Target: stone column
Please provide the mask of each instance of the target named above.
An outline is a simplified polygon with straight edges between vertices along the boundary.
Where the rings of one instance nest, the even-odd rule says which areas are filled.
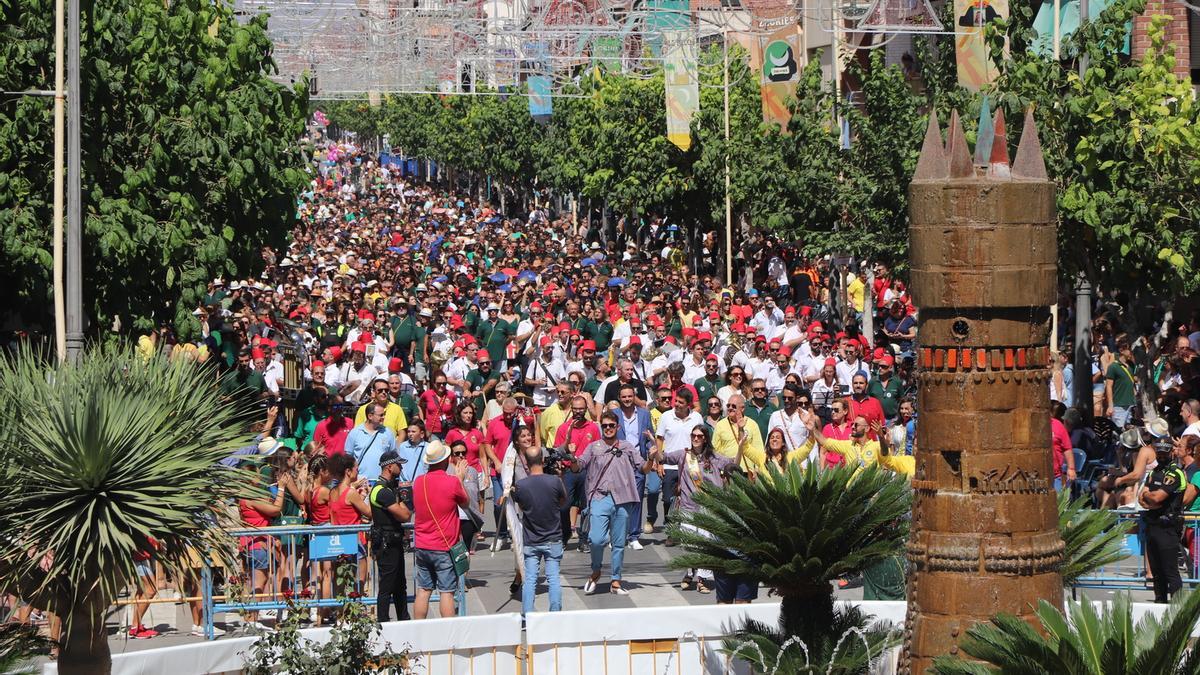
[[[908,546],[909,576],[907,625],[901,666],[905,672],[923,673],[937,655],[958,653],[957,641],[969,627],[1003,611],[1033,621],[1037,602],[1045,598],[1061,608],[1063,592],[1059,571],[1064,547],[1058,532],[1051,455],[1049,383],[1049,307],[1056,299],[1055,185],[1047,178],[1031,113],[1027,113],[1017,160],[1010,165],[1002,112],[993,120],[985,113],[973,162],[957,114],[951,118],[947,147],[943,147],[936,117],[932,118],[910,190],[911,286],[915,305],[920,308],[918,363],[919,395],[913,529]]]

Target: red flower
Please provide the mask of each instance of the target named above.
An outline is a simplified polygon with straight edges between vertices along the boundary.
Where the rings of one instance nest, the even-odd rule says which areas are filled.
[[[357,599],[363,596],[362,595],[361,593],[357,591],[352,591],[348,593],[348,597],[352,599]]]

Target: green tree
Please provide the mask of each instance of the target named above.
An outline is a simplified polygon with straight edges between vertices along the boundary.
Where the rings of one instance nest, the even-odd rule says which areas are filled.
[[[1060,571],[1064,586],[1068,587],[1081,577],[1090,575],[1105,566],[1119,561],[1127,557],[1121,545],[1128,530],[1119,526],[1117,514],[1111,510],[1090,508],[1090,494],[1071,502],[1068,489],[1058,494],[1058,528],[1064,542],[1064,562]]]
[[[1051,673],[1066,675],[1193,675],[1200,672],[1200,649],[1189,648],[1192,630],[1200,618],[1200,593],[1179,593],[1162,619],[1148,613],[1135,626],[1129,594],[1118,594],[1102,614],[1091,601],[1069,603],[1067,616],[1045,601],[1041,602],[1037,611],[1040,626],[1036,627],[1012,615],[997,615],[990,623],[973,625],[959,642],[959,648],[970,661],[949,655],[936,658],[932,671],[938,675],[1017,675]]]
[[[55,612],[64,620],[64,638],[58,664],[60,673],[107,673],[111,667],[104,615],[121,590],[138,578],[133,557],[137,552],[156,550],[156,558],[177,580],[192,576],[188,550],[206,551],[226,564],[232,564],[232,551],[220,528],[231,526],[227,502],[252,493],[247,472],[222,467],[217,462],[251,441],[242,421],[243,409],[219,400],[214,371],[185,360],[144,359],[122,346],[98,346],[85,353],[78,364],[48,365],[29,350],[0,360],[0,449],[6,461],[0,472],[9,491],[0,508],[0,575],[8,589],[34,605]]]
[[[900,554],[908,533],[907,518],[912,502],[908,479],[878,467],[843,466],[823,471],[806,471],[795,461],[782,472],[773,466],[753,481],[737,474],[721,489],[704,488],[695,498],[699,509],[681,512],[678,522],[669,526],[669,532],[687,552],[671,561],[672,567],[710,569],[761,583],[782,599],[778,631],[749,621],[726,647],[757,666],[761,672],[827,672],[865,672],[868,652],[875,655],[895,638],[884,626],[868,632],[868,647],[858,639],[841,640],[852,629],[864,630],[869,618],[856,611],[834,610],[832,581],[857,574],[878,561]],[[778,657],[786,664],[777,671],[771,670]]]
[[[81,67],[84,309],[93,321],[92,331],[105,330],[118,315],[124,327],[142,330],[167,321],[186,333],[196,327],[190,315],[212,277],[247,275],[261,265],[259,246],[281,244],[295,213],[294,200],[306,181],[298,139],[304,131],[306,92],[303,84],[291,90],[267,79],[275,71],[264,17],[237,22],[229,5],[198,0],[124,0],[114,3],[83,3]],[[9,263],[0,273],[0,280],[10,292],[10,305],[30,323],[51,326],[51,153],[53,127],[48,99],[25,98],[0,107],[0,252]],[[0,90],[49,89],[53,71],[53,4],[47,0],[0,4]]]
[[[1009,112],[1017,112],[1033,104],[1049,174],[1058,184],[1060,267],[1066,275],[1081,271],[1104,287],[1140,289],[1148,294],[1173,292],[1190,293],[1200,287],[1200,280],[1191,271],[1191,262],[1200,254],[1200,234],[1195,225],[1200,219],[1200,111],[1189,83],[1173,75],[1175,56],[1164,38],[1165,17],[1153,17],[1149,28],[1150,46],[1139,62],[1122,53],[1131,20],[1145,9],[1144,0],[1124,0],[1111,5],[1096,22],[1086,23],[1066,42],[1067,53],[1087,52],[1090,64],[1084,75],[1032,52],[1019,53],[1001,63],[1001,74],[995,85],[999,99]]]

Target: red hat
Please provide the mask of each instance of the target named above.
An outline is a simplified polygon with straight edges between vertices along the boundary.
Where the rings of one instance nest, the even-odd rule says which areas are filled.
[[[700,332],[697,337],[697,340],[702,341],[713,341],[713,336],[710,332],[704,331],[706,332]]]
[[[542,336],[539,341],[539,346],[544,347],[553,343],[553,339],[548,336]]]
[[[633,335],[629,339],[629,346],[641,346],[642,342],[640,336]]]
[[[630,319],[631,325],[637,326],[641,325],[641,321],[638,315],[634,314]]]
[[[703,324],[703,317],[698,314],[692,317],[692,326]]]
[[[824,330],[823,324],[819,321],[814,321],[809,324],[809,330],[818,329]]]
[[[784,312],[785,316],[796,316],[796,311],[793,306],[788,306]]]
[[[394,357],[389,360],[388,367],[388,373],[396,373],[400,371],[402,366],[402,360],[398,357]]]
[[[677,339],[673,336],[666,336],[665,341],[676,346],[678,343]]]
[[[801,316],[810,316],[812,312],[812,307],[807,305],[801,307],[800,312]]]
[[[265,354],[263,350],[258,348],[253,348],[251,355],[253,359],[265,358]]]
[[[715,311],[711,311],[709,315],[709,319],[712,320],[719,320],[720,316],[719,312]]]
[[[847,338],[847,336],[845,332],[839,332],[835,335],[835,339],[839,340],[839,341]]]
[[[790,357],[792,353],[791,347],[784,346],[780,349],[779,353],[786,357]]]
[[[761,342],[766,343],[767,339],[765,335],[757,335],[755,338],[755,342]]]
[[[486,349],[480,349],[475,352],[477,360],[484,361],[491,361],[490,356]]]
[[[837,364],[836,359],[830,357],[825,360],[824,366],[836,366]]]
[[[339,360],[342,354],[342,348],[338,346],[331,346],[329,350],[333,360],[335,361]]]
[[[713,353],[709,353],[705,358],[706,361],[711,360],[715,361],[719,361],[719,357],[715,354]]]
[[[529,309],[532,310],[542,310],[542,306],[539,302],[535,301],[529,305]]]
[[[358,353],[365,353],[365,346],[359,342],[354,342],[351,347],[351,352],[353,353],[357,352]]]
[[[592,340],[584,340],[579,343],[578,350],[587,350],[596,351],[596,343]]]
[[[690,337],[688,336],[694,337],[698,335],[698,332],[694,328],[686,327],[681,330],[683,337]]]
[[[877,362],[882,365],[893,366],[895,362],[894,358],[890,355],[885,354],[877,358]]]
[[[319,360],[314,360],[311,364],[310,368],[325,367],[325,365],[323,361]]]
[[[782,338],[780,337],[775,337],[770,340],[771,345],[772,344],[781,344],[782,342]]]
[[[877,347],[874,351],[873,355],[875,359],[879,359],[886,355],[886,350],[882,347]]]
[[[576,329],[571,329],[568,334],[572,337],[580,336],[580,331]]]

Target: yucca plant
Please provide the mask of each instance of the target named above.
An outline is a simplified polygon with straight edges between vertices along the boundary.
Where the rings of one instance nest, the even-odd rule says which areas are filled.
[[[1118,527],[1118,516],[1115,510],[1090,508],[1090,497],[1085,496],[1071,502],[1067,489],[1058,493],[1058,527],[1064,542],[1064,560],[1061,572],[1064,586],[1070,586],[1078,579],[1092,574],[1104,566],[1120,561],[1127,555],[1122,546],[1127,528]]]
[[[214,372],[190,362],[138,358],[127,346],[106,346],[87,351],[75,365],[49,362],[30,349],[0,359],[0,453],[4,458],[5,497],[0,506],[0,576],[8,587],[30,602],[63,618],[64,636],[58,665],[61,673],[105,673],[112,669],[103,616],[120,591],[136,579],[134,553],[159,547],[155,555],[178,579],[188,572],[187,553],[189,546],[229,563],[232,552],[218,527],[230,525],[226,500],[253,493],[245,472],[218,466],[218,461],[252,440],[245,423],[247,410],[219,400]]]
[[[936,658],[932,670],[938,675],[1029,675],[1051,673],[1058,675],[1194,675],[1200,672],[1200,649],[1189,648],[1191,631],[1200,617],[1200,593],[1191,592],[1178,594],[1161,619],[1149,613],[1134,625],[1129,594],[1118,594],[1106,611],[1099,611],[1091,601],[1068,603],[1069,618],[1043,600],[1037,612],[1041,630],[1012,615],[998,615],[990,622],[972,627],[958,643],[963,657],[945,656]]]
[[[781,646],[790,641],[796,646],[785,653],[790,669],[779,672],[857,672],[866,668],[866,657],[848,658],[849,650],[862,649],[862,639],[848,633],[864,629],[869,619],[856,611],[835,613],[833,581],[858,574],[874,563],[900,553],[908,535],[911,492],[907,478],[877,467],[842,466],[820,471],[806,471],[796,462],[781,471],[773,465],[753,481],[736,474],[723,488],[706,487],[696,496],[698,510],[680,513],[679,519],[668,530],[687,552],[670,563],[677,568],[706,568],[752,579],[764,585],[782,599],[778,631],[750,621],[727,647],[763,672],[773,672],[779,649],[769,655],[769,644]],[[869,633],[873,642],[867,649],[874,653],[888,643],[886,626]],[[758,649],[737,647],[747,641],[760,645]],[[805,656],[792,660],[791,651]]]

